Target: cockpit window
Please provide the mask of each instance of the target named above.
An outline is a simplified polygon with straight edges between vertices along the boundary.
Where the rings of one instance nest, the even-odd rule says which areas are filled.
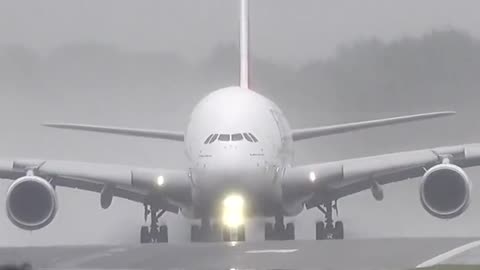
[[[234,141],[239,141],[243,140],[243,137],[241,133],[236,133],[238,134],[232,134],[231,136],[231,140]]]
[[[209,144],[213,143],[217,138],[218,136],[218,134],[214,134],[212,138],[210,139]]]
[[[230,134],[220,134],[218,138],[219,141],[230,141]]]
[[[258,140],[252,133],[249,133],[250,136],[255,143],[259,141]]]
[[[212,134],[208,136],[204,143],[205,144],[211,144],[215,142],[217,140],[223,142],[235,141],[236,142],[244,140],[244,138],[249,142],[254,143],[258,142],[258,139],[251,133],[237,133],[233,134]]]
[[[207,144],[210,140],[212,138],[213,134],[210,134],[205,141],[204,144]]]
[[[243,135],[247,141],[252,142],[253,142],[252,138],[246,133],[243,133]]]

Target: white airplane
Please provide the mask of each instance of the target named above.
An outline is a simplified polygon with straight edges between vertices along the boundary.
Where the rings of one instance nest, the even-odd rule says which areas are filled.
[[[54,219],[58,205],[55,188],[59,186],[99,192],[101,206],[106,209],[111,205],[114,196],[145,204],[145,220],[150,216],[151,226],[142,226],[140,234],[141,243],[168,242],[168,229],[166,225],[158,226],[158,220],[166,212],[181,213],[187,218],[201,220],[201,225],[191,225],[191,241],[235,240],[245,241],[245,219],[249,217],[274,217],[274,223],[265,223],[265,240],[286,240],[295,238],[294,223],[285,224],[284,217],[297,215],[305,209],[318,208],[325,216],[324,221],[316,223],[316,239],[344,239],[343,222],[332,219],[337,200],[348,195],[370,189],[375,200],[383,200],[382,185],[421,176],[420,201],[425,210],[435,217],[445,219],[457,217],[467,209],[470,201],[471,183],[463,168],[480,165],[480,144],[474,144],[442,147],[330,162],[298,166],[292,166],[293,143],[302,140],[357,130],[449,115],[454,112],[439,112],[328,126],[292,130],[282,112],[272,101],[249,89],[248,68],[248,1],[241,0],[241,28],[240,32],[241,62],[240,86],[227,87],[213,92],[203,98],[193,110],[186,132],[177,132],[69,124],[45,124],[50,127],[154,138],[183,142],[190,163],[185,170],[172,170],[62,161],[13,159],[0,161],[0,178],[13,180],[6,197],[6,207],[9,219],[20,228],[31,231],[45,227]]]

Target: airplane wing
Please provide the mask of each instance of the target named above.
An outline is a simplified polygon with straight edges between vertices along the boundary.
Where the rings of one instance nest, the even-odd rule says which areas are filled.
[[[36,176],[43,178],[48,181],[54,186],[66,187],[101,193],[107,186],[114,196],[145,204],[153,204],[164,210],[177,213],[179,209],[178,204],[171,202],[181,202],[188,199],[190,192],[190,185],[188,172],[159,169],[143,168],[137,168],[120,165],[116,165],[76,162],[45,160],[33,160],[20,159],[16,160],[0,160],[0,178],[15,180],[31,172]],[[162,180],[161,184],[158,181],[160,176]]]
[[[305,200],[307,208],[315,207],[320,204],[338,199],[370,188],[374,185],[381,185],[423,176],[427,170],[435,165],[440,164],[444,158],[448,158],[450,162],[462,168],[466,168],[480,165],[480,144],[469,144],[403,152],[345,160],[341,161],[307,165],[297,167],[287,168],[284,175],[283,189],[287,201]]]
[[[334,134],[344,133],[352,131],[357,130],[390,125],[397,124],[414,121],[423,120],[440,117],[456,114],[452,111],[445,111],[443,112],[437,112],[405,116],[367,121],[335,125],[319,127],[308,128],[302,129],[294,129],[292,132],[292,137],[294,141],[296,141],[308,139],[323,136]]]
[[[94,132],[103,133],[122,135],[143,137],[164,139],[168,140],[179,141],[184,141],[184,133],[178,132],[158,130],[136,129],[129,128],[111,127],[104,126],[86,125],[80,124],[58,123],[47,123],[43,126],[64,129],[77,130]]]

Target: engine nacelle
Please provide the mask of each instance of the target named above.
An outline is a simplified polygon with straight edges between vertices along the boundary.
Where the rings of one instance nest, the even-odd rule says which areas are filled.
[[[48,225],[53,219],[57,211],[57,200],[56,193],[52,185],[43,178],[35,176],[24,176],[14,181],[8,189],[6,200],[6,209],[8,217],[14,225],[25,230],[35,230],[40,229]]]
[[[422,205],[426,211],[437,218],[448,219],[456,217],[463,213],[468,208],[470,201],[471,183],[468,177],[462,168],[452,164],[440,164],[431,168],[426,172],[421,181],[420,192],[420,198]]]

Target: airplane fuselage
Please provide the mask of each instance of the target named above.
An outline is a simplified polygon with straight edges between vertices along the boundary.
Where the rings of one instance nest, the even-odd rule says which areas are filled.
[[[230,194],[239,194],[245,198],[247,215],[252,216],[273,216],[280,213],[285,215],[294,213],[285,213],[282,200],[281,178],[286,168],[291,164],[293,157],[293,147],[290,126],[279,108],[271,101],[256,92],[238,87],[229,87],[212,92],[200,101],[192,112],[185,138],[186,154],[190,162],[193,204],[192,209],[183,209],[184,215],[194,218],[218,216],[219,207],[223,199]]]

